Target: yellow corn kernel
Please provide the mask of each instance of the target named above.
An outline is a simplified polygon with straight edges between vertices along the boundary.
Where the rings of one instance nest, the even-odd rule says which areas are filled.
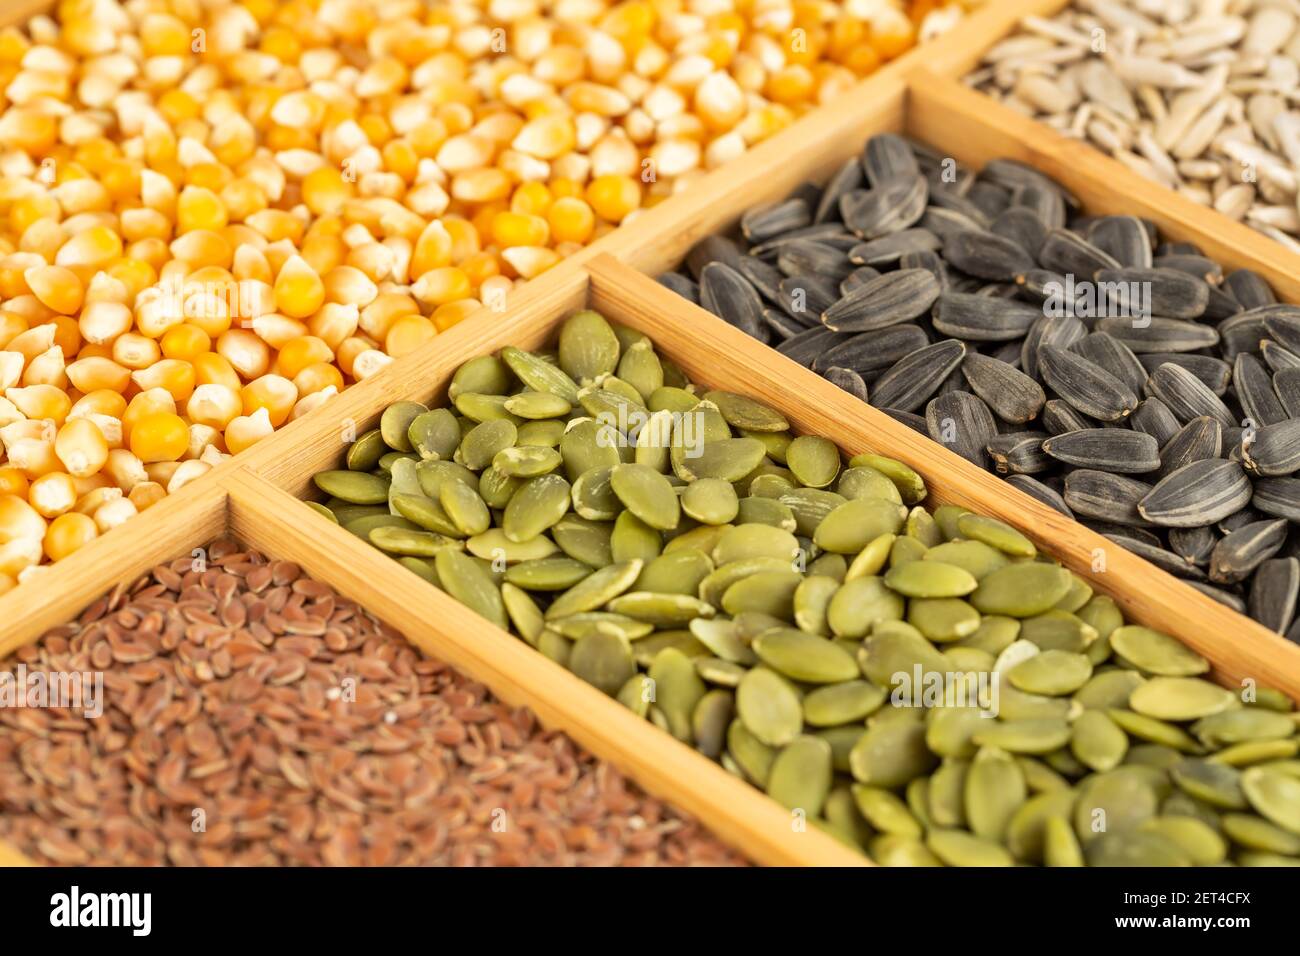
[[[433,323],[422,315],[409,315],[400,318],[390,324],[384,340],[384,351],[395,358],[409,353],[433,338],[437,331]]]
[[[72,237],[58,250],[55,260],[56,265],[68,268],[89,270],[92,276],[94,271],[106,268],[121,257],[123,248],[121,237],[111,229],[105,226],[95,226]]]
[[[588,185],[586,192],[586,200],[594,212],[603,219],[615,223],[621,222],[628,214],[640,207],[642,197],[639,183],[629,176],[599,176]]]
[[[291,381],[283,376],[274,374],[266,374],[252,381],[241,390],[242,409],[244,416],[252,416],[260,409],[265,410],[273,427],[278,427],[284,423],[298,398],[297,390]]]
[[[0,469],[0,498],[9,495],[14,495],[25,498],[29,486],[29,482],[26,476],[18,469],[10,465],[2,465]]]
[[[192,363],[195,369],[196,381],[197,385],[212,384],[219,384],[237,393],[242,385],[239,374],[229,360],[217,352],[209,352],[194,359]]]
[[[131,371],[106,357],[83,357],[65,367],[68,380],[79,392],[88,393],[107,389],[116,392],[124,392],[131,382]]]
[[[93,390],[80,389],[85,393],[73,406],[68,415],[69,420],[90,415],[102,415],[120,419],[127,407],[127,400],[115,389],[99,389]]]
[[[77,487],[79,497],[73,509],[73,513],[92,516],[98,508],[108,501],[123,497],[122,489],[115,487],[105,478],[101,484],[88,490]]]
[[[422,232],[413,249],[410,270],[411,275],[417,278],[430,270],[451,264],[452,236],[442,222],[435,220]]]
[[[305,318],[316,312],[324,302],[325,288],[319,276],[303,258],[295,255],[289,258],[279,272],[274,286],[276,307],[281,313],[294,318]]]
[[[184,323],[169,328],[163,335],[159,342],[162,355],[166,358],[191,362],[199,356],[210,351],[212,346],[212,339],[204,330],[193,324]]]
[[[43,539],[43,548],[46,555],[51,561],[60,561],[95,539],[98,535],[98,529],[94,520],[85,514],[71,513],[64,513],[55,518],[50,524]]]
[[[265,341],[252,331],[245,329],[231,329],[221,335],[217,341],[217,352],[243,379],[250,380],[266,373],[270,365],[270,349]]]
[[[305,176],[301,183],[302,199],[311,211],[317,215],[336,214],[342,211],[344,205],[354,194],[354,185],[346,180],[340,170],[329,166],[322,166]]]
[[[582,198],[564,197],[556,200],[551,206],[547,214],[551,235],[556,242],[570,242],[585,243],[591,238],[595,224],[595,216],[590,206]]]
[[[359,307],[364,307],[374,300],[379,293],[378,287],[366,273],[359,269],[349,265],[340,265],[330,270],[323,278],[327,297],[330,302],[355,305]],[[369,246],[381,249],[386,248],[373,243]]]
[[[518,246],[503,250],[501,254],[502,261],[518,276],[525,279],[530,279],[555,265],[560,259],[559,253],[552,249],[538,246]]]
[[[504,171],[492,168],[482,168],[456,174],[452,181],[450,192],[453,198],[462,202],[483,203],[502,200],[508,197],[511,187],[511,179]]]
[[[175,399],[166,391],[160,388],[155,388],[137,393],[129,402],[127,408],[121,417],[124,435],[129,436],[138,421],[150,415],[176,413]]]
[[[357,378],[355,364],[358,357],[367,352],[377,350],[377,342],[365,334],[350,336],[341,343],[336,351],[336,364],[345,376]]]
[[[77,499],[77,492],[72,479],[68,474],[58,471],[44,474],[32,481],[28,494],[28,499],[32,507],[44,518],[53,518],[72,509]]]
[[[471,315],[481,307],[481,303],[475,299],[467,299],[456,302],[452,302],[439,306],[434,312],[431,319],[434,326],[438,332],[445,331]]]
[[[167,391],[177,403],[187,401],[195,388],[196,378],[192,364],[181,359],[163,359],[144,369],[135,371],[132,375],[132,379],[141,390],[160,388]]]
[[[544,184],[536,181],[523,183],[516,188],[511,198],[510,208],[511,212],[531,216],[545,216],[553,200],[550,189]]]
[[[546,245],[549,239],[550,229],[548,221],[540,216],[529,215],[506,211],[497,214],[492,221],[492,234],[494,242],[502,247],[521,246],[539,246]]]
[[[469,278],[463,270],[453,266],[431,270],[423,275],[412,287],[413,294],[422,302],[439,305],[469,297],[472,293],[472,286]]]
[[[273,432],[273,427],[267,408],[260,408],[249,416],[240,416],[231,421],[225,430],[224,437],[227,448],[232,455],[238,454]]]
[[[84,295],[84,288],[78,276],[68,268],[57,266],[43,266],[29,269],[23,274],[32,292],[41,303],[49,308],[66,315],[75,314],[81,306]]]
[[[113,342],[112,359],[119,365],[132,370],[145,369],[161,359],[161,350],[156,340],[133,332],[129,332],[120,336]]]
[[[360,313],[357,305],[345,305],[337,303],[327,303],[308,321],[308,330],[310,334],[324,341],[331,350],[336,350],[343,340],[355,333],[358,326]]]
[[[276,374],[292,379],[307,366],[321,362],[330,362],[333,358],[333,351],[323,340],[314,336],[299,336],[282,345],[277,355],[273,367]]]
[[[187,186],[180,192],[177,202],[177,227],[179,233],[186,233],[198,230],[220,231],[227,223],[227,212],[218,195],[209,189],[197,186]]]
[[[111,450],[104,471],[116,486],[128,493],[139,483],[148,480],[143,464],[132,452],[124,448]]]
[[[223,430],[229,423],[242,412],[243,406],[239,391],[226,385],[214,383],[205,383],[197,386],[186,404],[186,413],[192,422]]]
[[[50,419],[59,425],[65,420],[72,406],[72,401],[64,391],[52,385],[40,384],[17,388],[9,388],[5,390],[5,397],[11,402],[30,420]]]
[[[138,512],[142,512],[152,505],[157,503],[166,497],[166,489],[160,484],[146,480],[133,487],[128,497],[131,502],[136,508]]]
[[[55,451],[69,474],[78,477],[87,477],[98,472],[106,462],[109,449],[103,433],[91,420],[81,418],[67,421],[59,430],[55,443]]]
[[[174,413],[154,412],[140,417],[130,428],[129,438],[130,450],[140,461],[146,464],[178,460],[188,447],[188,429],[183,419]]]
[[[344,388],[343,374],[330,362],[321,361],[307,366],[301,369],[292,381],[300,396],[305,396],[332,388],[336,393]]]
[[[94,512],[93,519],[100,533],[104,533],[124,523],[138,513],[133,503],[127,498],[118,498],[104,503]],[[151,466],[159,469],[170,470],[176,468],[176,463],[169,462]]]

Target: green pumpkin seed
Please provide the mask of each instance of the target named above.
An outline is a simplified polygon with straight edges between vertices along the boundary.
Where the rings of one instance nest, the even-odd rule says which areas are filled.
[[[459,367],[453,377],[448,390],[449,398],[454,402],[459,395],[467,392],[497,395],[504,394],[511,384],[511,375],[503,363],[496,356],[480,356],[469,360]]]
[[[584,419],[574,422],[567,428],[559,444],[559,451],[565,463],[566,473],[570,481],[576,482],[578,476],[593,469],[613,467],[621,462],[619,451],[622,436],[609,424],[590,419]]]
[[[1008,559],[1002,553],[984,542],[975,540],[948,541],[947,542],[930,547],[923,560],[943,563],[963,568],[978,581],[990,573],[1008,565]]]
[[[930,513],[918,505],[909,511],[904,527],[905,532],[908,537],[915,540],[927,549],[944,543],[941,531]]]
[[[427,560],[414,557],[406,556],[397,558],[398,563],[434,586],[441,588],[441,584],[437,576],[436,570],[432,563]]]
[[[332,523],[339,524],[339,520],[333,511],[321,503],[312,501],[308,501],[304,503],[314,511]]]
[[[545,475],[527,481],[512,497],[505,510],[502,522],[502,529],[509,540],[518,543],[527,542],[553,527],[568,511],[570,503],[570,484],[560,475]]]
[[[1073,832],[1068,825],[1068,816],[1071,812],[1075,797],[1074,792],[1068,788],[1037,793],[1027,798],[1016,810],[1008,822],[1005,834],[1006,845],[1017,860],[1024,863],[1037,864],[1043,863],[1049,837],[1048,830],[1049,821],[1054,819],[1065,825],[1065,829],[1073,840]]]
[[[501,588],[502,601],[508,616],[515,630],[530,644],[537,646],[538,639],[545,628],[545,621],[541,611],[533,600],[525,591],[511,583],[502,583]]]
[[[811,573],[799,581],[793,596],[793,620],[802,631],[826,637],[832,634],[828,618],[830,603],[840,586],[834,578]]]
[[[402,452],[412,452],[413,448],[408,437],[409,426],[419,416],[428,411],[427,407],[419,403],[407,401],[399,401],[389,406],[382,414],[380,420],[380,431],[384,441],[390,448]]]
[[[1071,738],[1071,727],[1066,721],[1048,718],[1029,718],[1014,720],[991,720],[977,728],[971,739],[980,747],[995,747],[1012,753],[1037,755],[1048,754],[1066,745]]]
[[[718,658],[702,657],[693,659],[697,670],[703,680],[710,684],[714,684],[733,689],[739,686],[739,682],[747,671],[746,667]]]
[[[444,481],[440,487],[437,499],[443,511],[456,529],[462,536],[471,537],[483,533],[491,527],[492,516],[486,504],[476,490],[468,485],[459,481]]]
[[[1251,767],[1241,773],[1241,786],[1251,806],[1262,816],[1280,828],[1300,837],[1300,779],[1260,767]]]
[[[1091,676],[1092,666],[1085,656],[1058,650],[1045,650],[1006,671],[1007,678],[1017,689],[1030,693],[1048,696],[1060,696],[1070,694],[1080,689]]]
[[[1130,708],[1140,714],[1158,719],[1174,721],[1188,721],[1219,713],[1237,705],[1237,699],[1232,692],[1209,682],[1194,678],[1154,677],[1135,690],[1130,698]]]
[[[995,842],[1002,842],[1011,818],[1029,796],[1023,772],[1009,754],[994,747],[982,747],[971,762],[966,778],[964,795],[965,815],[969,828],[976,836]]]
[[[476,557],[493,562],[501,561],[509,564],[546,558],[556,553],[557,548],[554,542],[544,536],[538,536],[526,542],[520,543],[511,541],[500,528],[492,528],[482,534],[469,538],[465,543],[467,550]]]
[[[790,510],[796,521],[796,533],[805,537],[813,536],[817,528],[834,509],[846,503],[847,499],[837,493],[821,489],[798,487],[782,494],[778,500]]]
[[[884,834],[872,838],[868,845],[868,853],[873,860],[883,867],[939,867],[945,865],[921,840]]]
[[[592,573],[592,568],[569,557],[552,557],[520,562],[506,569],[505,580],[518,587],[531,591],[559,591],[566,590],[579,582]]]
[[[1095,595],[1074,613],[1082,620],[1097,631],[1100,639],[1108,639],[1116,629],[1123,626],[1123,616],[1113,599],[1105,595]]]
[[[693,549],[684,549],[669,553],[665,553],[647,562],[636,584],[636,590],[697,596],[700,584],[713,570],[712,562],[704,552]]]
[[[671,485],[663,475],[644,465],[620,464],[612,468],[610,481],[614,492],[626,508],[649,527],[659,530],[669,530],[675,528],[680,518],[680,510],[678,498]]]
[[[554,449],[541,446],[518,446],[501,449],[492,459],[492,466],[495,470],[508,477],[529,478],[546,475],[558,468],[562,462],[560,454]]]
[[[956,598],[971,593],[978,585],[976,578],[963,568],[934,561],[921,560],[894,567],[884,575],[884,583],[892,590],[911,598]]]
[[[983,839],[961,830],[936,828],[930,831],[926,838],[926,846],[946,865],[957,867],[971,867],[1014,866],[1014,860],[1006,849],[994,842]]]
[[[902,505],[903,499],[896,485],[880,471],[866,466],[846,468],[840,475],[835,490],[845,498],[850,500],[862,498],[882,498]]]
[[[1069,571],[1049,564],[1011,564],[991,572],[979,581],[979,587],[971,594],[970,603],[982,613],[1024,618],[1044,613],[1052,608],[1071,588],[1071,579]]]
[[[570,615],[547,622],[548,626],[571,640],[578,640],[592,633],[605,633],[619,635],[629,641],[636,641],[654,632],[654,625],[636,620],[625,615],[602,611],[589,611]]]
[[[901,620],[905,611],[905,602],[903,598],[889,590],[880,577],[862,577],[846,582],[833,595],[827,608],[826,619],[831,632],[838,637],[859,638],[866,636],[880,622]]]
[[[1096,632],[1074,615],[1054,608],[1043,613],[1023,620],[1019,637],[1045,651],[1053,650],[1082,655],[1097,638]]]
[[[1177,845],[1192,861],[1195,866],[1212,866],[1223,862],[1227,855],[1227,845],[1215,829],[1195,817],[1163,816],[1145,821],[1139,828],[1139,832],[1156,833]]]
[[[764,664],[786,677],[806,683],[829,684],[851,680],[858,675],[858,667],[852,655],[832,641],[791,628],[778,628],[764,632],[753,642],[753,651]]]
[[[925,545],[909,535],[896,538],[891,548],[889,562],[890,568],[917,561],[923,560],[928,550]]]
[[[1288,759],[1300,752],[1300,740],[1288,740],[1254,741],[1230,746],[1214,753],[1210,759],[1214,761],[1240,767],[1282,759]]]
[[[351,533],[369,542],[370,531],[382,527],[392,527],[410,530],[421,530],[416,524],[398,515],[384,514],[380,515],[368,515],[348,521],[343,527]]]
[[[543,656],[566,668],[571,652],[572,642],[552,629],[546,627],[538,638],[537,649]]]
[[[486,394],[465,392],[458,395],[453,401],[455,407],[467,420],[478,423],[499,420],[506,421],[516,426],[523,421],[505,409],[506,396],[498,394]]]
[[[811,817],[820,814],[832,783],[832,757],[830,745],[825,741],[814,736],[802,735],[797,737],[777,753],[772,763],[767,784],[767,794],[787,808],[801,810]]]
[[[740,509],[740,503],[734,488],[730,483],[717,479],[702,479],[688,484],[681,498],[681,509],[690,517],[705,524],[718,525],[727,524],[736,518]]]
[[[440,501],[442,485],[452,482],[460,482],[475,491],[480,486],[480,478],[463,465],[452,461],[428,460],[417,463],[415,470],[416,479],[420,489],[427,498]]]
[[[681,630],[657,631],[650,636],[636,641],[633,647],[634,657],[639,667],[648,668],[658,653],[667,648],[675,649],[692,660],[707,656],[709,651],[693,637],[689,631]]]
[[[732,519],[739,524],[765,524],[789,532],[797,530],[797,522],[792,511],[788,507],[773,499],[751,496],[738,499],[737,512]]]
[[[914,599],[908,603],[907,621],[929,640],[938,643],[949,643],[965,639],[973,635],[981,623],[980,613],[966,601],[956,598],[938,598],[934,599]]]
[[[517,417],[530,420],[548,419],[567,415],[572,408],[572,404],[561,396],[544,392],[523,392],[506,398],[504,405],[505,409]]]
[[[514,424],[506,420],[497,419],[485,421],[475,426],[462,440],[458,453],[461,464],[474,471],[480,471],[493,463],[496,455],[500,452],[513,446],[517,439],[517,430]]]
[[[831,441],[817,436],[803,435],[794,439],[788,447],[786,453],[786,465],[804,486],[815,488],[824,488],[833,483],[840,471],[841,461],[839,450]]]
[[[886,457],[868,453],[854,456],[849,462],[849,468],[866,467],[871,468],[885,475],[897,488],[905,504],[912,505],[920,503],[928,495],[924,481],[919,474],[902,462]]]
[[[608,566],[594,572],[585,579],[559,595],[547,610],[545,616],[548,621],[582,612],[595,610],[604,606],[632,586],[642,570],[642,562],[634,560]]]
[[[560,367],[572,380],[586,384],[595,381],[598,377],[612,373],[617,366],[620,353],[619,341],[607,320],[597,312],[590,310],[580,310],[565,320],[560,330],[557,359]]]
[[[1127,661],[1148,674],[1170,677],[1190,677],[1207,672],[1209,668],[1209,661],[1172,637],[1142,626],[1128,625],[1117,629],[1110,634],[1112,648]]]
[[[1287,715],[1256,708],[1244,708],[1225,711],[1199,720],[1191,728],[1192,733],[1207,746],[1216,748],[1248,742],[1283,739],[1294,733],[1296,726]]]
[[[692,719],[696,707],[707,691],[690,658],[677,649],[669,647],[659,651],[649,669],[649,676],[655,683],[656,694],[655,703],[667,720],[669,732],[679,740],[690,741],[692,732]]]
[[[782,747],[794,740],[802,728],[802,707],[796,691],[786,680],[773,671],[762,668],[753,668],[742,680],[736,692],[737,713],[745,728],[760,742],[770,747]]]
[[[1081,785],[1074,809],[1073,820],[1076,836],[1086,845],[1102,837],[1098,834],[1118,834],[1135,829],[1148,819],[1155,816],[1158,808],[1158,797],[1146,778],[1130,768],[1121,768],[1090,777]]]
[[[597,631],[576,640],[570,652],[568,666],[572,672],[610,696],[615,696],[636,671],[630,643],[622,635]]]
[[[456,525],[438,502],[419,494],[401,494],[395,493],[390,496],[390,504],[394,511],[420,528],[453,538],[465,537],[464,532]]]
[[[616,697],[619,702],[642,718],[647,717],[654,695],[654,684],[648,675],[638,673],[629,678],[619,690]]]
[[[856,807],[868,823],[879,832],[918,840],[923,834],[923,827],[904,802],[888,790],[861,784],[853,784],[851,790]]]
[[[866,681],[852,680],[816,688],[803,699],[804,720],[814,727],[828,727],[861,721],[884,705],[887,695],[884,690]]]
[[[695,455],[681,448],[675,437],[670,457],[674,473],[684,481],[693,481],[709,478],[738,483],[757,468],[766,457],[766,446],[757,439],[741,437],[706,441]]]
[[[732,720],[727,732],[727,751],[741,768],[752,783],[766,790],[773,762],[776,756],[776,749],[764,743],[749,730],[741,719]]]
[[[716,566],[720,569],[736,561],[765,558],[781,561],[785,569],[790,569],[794,559],[800,552],[799,543],[795,536],[781,529],[765,525],[741,525],[727,528],[720,534],[711,556]]]
[[[907,513],[902,506],[880,498],[850,500],[833,509],[816,527],[813,537],[814,543],[823,550],[844,554],[858,554],[874,540],[884,534],[898,534],[903,528]]]
[[[410,449],[417,453],[422,460],[448,460],[452,458],[462,439],[460,426],[456,418],[448,409],[440,408],[423,412],[411,420],[407,428],[407,438]]]
[[[1132,692],[1145,681],[1140,674],[1130,670],[1113,669],[1094,673],[1087,683],[1076,692],[1073,699],[1086,708],[1099,710],[1120,709],[1127,709]]]
[[[572,404],[578,402],[578,388],[572,379],[560,368],[545,361],[540,357],[513,347],[506,347],[501,350],[500,357],[523,383],[535,391],[549,393],[563,398]]]
[[[435,560],[436,570],[444,590],[463,604],[502,629],[508,627],[508,621],[500,590],[490,574],[474,559],[454,549],[444,548],[437,552]]]
[[[702,398],[714,404],[728,424],[735,428],[758,432],[783,432],[789,430],[790,424],[781,413],[749,397],[729,392],[715,390],[706,393]]]
[[[849,756],[850,771],[857,782],[891,790],[903,786],[913,779],[929,772],[938,762],[925,745],[925,728],[920,722],[896,720],[880,722],[873,718],[873,722],[858,740]]]
[[[1017,640],[1020,629],[1020,622],[1012,618],[989,615],[982,618],[978,628],[969,636],[962,639],[958,645],[983,650],[996,656]]]
[[[517,427],[517,441],[520,446],[537,446],[556,449],[562,440],[566,427],[564,422],[556,419],[527,421]]]
[[[1069,822],[1064,815],[1055,815],[1047,818],[1043,826],[1043,863],[1050,867],[1080,867],[1085,865],[1085,854]]]
[[[453,550],[458,551],[459,543],[454,539],[428,531],[391,526],[373,527],[368,534],[368,541],[377,548],[390,554],[417,557],[433,557],[445,551]]]
[[[1072,752],[1081,763],[1096,772],[1105,772],[1113,769],[1123,761],[1128,749],[1128,738],[1115,722],[1105,713],[1099,710],[1088,710],[1074,722],[1071,743]]]
[[[697,750],[713,759],[719,759],[726,744],[727,730],[733,719],[734,707],[734,696],[730,691],[715,689],[706,692],[697,703],[692,714],[692,735]],[[700,661],[696,661],[697,669]]]
[[[1235,843],[1248,849],[1290,856],[1300,856],[1300,838],[1289,832],[1257,817],[1243,814],[1227,813],[1222,816],[1221,821],[1224,833]]]
[[[693,410],[700,401],[699,397],[691,392],[679,387],[665,385],[655,390],[649,397],[647,406],[651,412],[665,410],[680,414]]]
[[[653,624],[657,627],[670,627],[686,624],[696,618],[707,618],[715,613],[711,605],[691,595],[675,593],[657,593],[641,591],[626,593],[609,601],[608,606],[611,611]]]
[[[348,503],[360,505],[373,505],[386,503],[388,498],[390,482],[384,478],[367,473],[344,470],[318,472],[313,479],[316,486],[325,493]]]
[[[1006,554],[1022,557],[1034,557],[1037,553],[1037,549],[1029,539],[1013,527],[994,518],[968,513],[959,516],[956,521],[956,527],[959,534],[965,538],[982,542]]]
[[[1200,753],[1201,748],[1197,741],[1177,725],[1127,709],[1113,708],[1105,712],[1129,735],[1148,742],[1164,745],[1185,753]]]
[[[379,459],[390,450],[384,441],[380,429],[375,428],[359,436],[349,447],[345,459],[347,468],[352,471],[369,472],[378,467]]]

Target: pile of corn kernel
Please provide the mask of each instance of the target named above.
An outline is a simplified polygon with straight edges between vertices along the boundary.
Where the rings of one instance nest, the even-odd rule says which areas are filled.
[[[343,389],[421,345],[486,303],[499,308],[509,290],[757,143],[960,16],[960,7],[927,0],[454,0],[63,0],[47,15],[0,31],[0,572],[0,592],[72,552]]]

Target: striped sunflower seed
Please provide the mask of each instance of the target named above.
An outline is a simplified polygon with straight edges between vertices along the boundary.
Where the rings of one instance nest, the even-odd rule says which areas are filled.
[[[1103,422],[1117,421],[1131,414],[1137,405],[1137,396],[1122,382],[1099,366],[1076,354],[1059,347],[1043,346],[1038,353],[1039,368],[1046,383],[1075,409],[1084,414]]]
[[[837,301],[821,314],[822,324],[833,331],[844,333],[859,333],[877,330],[911,321],[929,310],[941,293],[939,284],[933,274],[923,269],[901,269],[870,279]]]
[[[1210,524],[1236,512],[1249,503],[1252,497],[1252,485],[1239,463],[1219,459],[1203,459],[1184,466],[1163,478],[1138,503],[1138,512],[1147,520],[1164,527],[1196,527]]]
[[[1142,432],[1111,428],[1076,430],[1049,437],[1042,442],[1042,451],[1058,461],[1080,468],[1100,470],[1115,473],[1144,473],[1156,470],[1161,464],[1156,438]]]

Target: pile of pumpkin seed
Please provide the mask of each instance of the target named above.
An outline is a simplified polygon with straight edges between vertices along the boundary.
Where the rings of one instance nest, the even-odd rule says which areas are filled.
[[[1132,216],[1084,216],[1074,195],[1030,166],[1007,160],[991,161],[977,176],[927,147],[881,133],[821,188],[809,182],[781,203],[754,208],[741,219],[737,236],[709,236],[691,251],[680,271],[659,277],[665,285],[947,447],[1256,621],[1300,643],[1300,306],[1278,303],[1265,279],[1246,269],[1227,272],[1187,242],[1161,242],[1153,223]],[[1135,289],[1143,301],[1122,299]]]
[[[925,509],[926,482],[906,464],[870,453],[848,459],[825,437],[793,434],[782,412],[737,393],[698,389],[642,335],[585,310],[564,321],[555,351],[533,353],[512,348],[465,363],[450,382],[448,408],[398,401],[347,450],[345,467],[314,476],[327,499],[312,506],[449,594],[791,809],[791,823],[818,826],[883,864],[1300,864],[1300,726],[1290,700],[1273,690],[1240,696],[1205,679],[1209,662],[1166,634],[1126,623],[1116,603],[1049,559],[1013,526],[954,506]]]

